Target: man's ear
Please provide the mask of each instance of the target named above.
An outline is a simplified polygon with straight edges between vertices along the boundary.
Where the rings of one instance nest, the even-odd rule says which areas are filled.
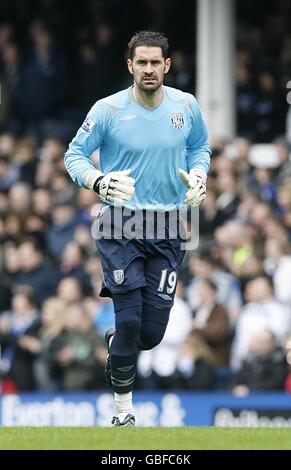
[[[171,66],[171,59],[169,58],[168,57],[165,61],[165,67],[164,72],[166,75],[169,71]]]
[[[133,74],[133,63],[131,59],[128,59],[127,62],[128,69],[131,74]]]

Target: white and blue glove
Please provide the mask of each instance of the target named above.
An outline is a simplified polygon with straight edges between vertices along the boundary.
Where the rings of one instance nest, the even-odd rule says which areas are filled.
[[[90,176],[86,181],[88,188],[92,189],[101,197],[111,202],[115,205],[122,205],[125,201],[129,201],[133,196],[135,192],[135,178],[128,176],[132,170],[128,169],[127,170],[117,171],[108,173],[104,175],[99,170],[94,170]]]
[[[182,169],[178,169],[180,177],[189,190],[186,194],[186,198],[184,201],[185,204],[194,207],[198,206],[202,203],[206,196],[206,185],[207,175],[201,170],[197,169],[193,169],[188,173]]]

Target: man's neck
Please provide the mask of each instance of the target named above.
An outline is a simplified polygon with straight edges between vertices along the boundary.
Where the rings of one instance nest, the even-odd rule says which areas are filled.
[[[163,98],[163,88],[162,86],[158,88],[155,92],[151,93],[149,93],[139,89],[135,84],[133,87],[133,95],[135,100],[144,107],[149,109],[153,109],[159,106]]]

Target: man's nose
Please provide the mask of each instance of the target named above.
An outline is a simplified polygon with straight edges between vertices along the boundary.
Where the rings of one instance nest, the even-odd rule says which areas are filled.
[[[148,63],[147,64],[145,68],[145,73],[147,74],[151,74],[153,71],[151,63],[150,62]]]

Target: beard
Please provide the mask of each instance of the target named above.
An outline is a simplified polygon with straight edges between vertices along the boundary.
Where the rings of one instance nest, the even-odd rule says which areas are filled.
[[[135,80],[135,82],[137,86],[140,90],[149,94],[153,94],[154,93],[160,88],[163,83],[163,76],[160,80],[156,77],[144,77],[139,80]]]

